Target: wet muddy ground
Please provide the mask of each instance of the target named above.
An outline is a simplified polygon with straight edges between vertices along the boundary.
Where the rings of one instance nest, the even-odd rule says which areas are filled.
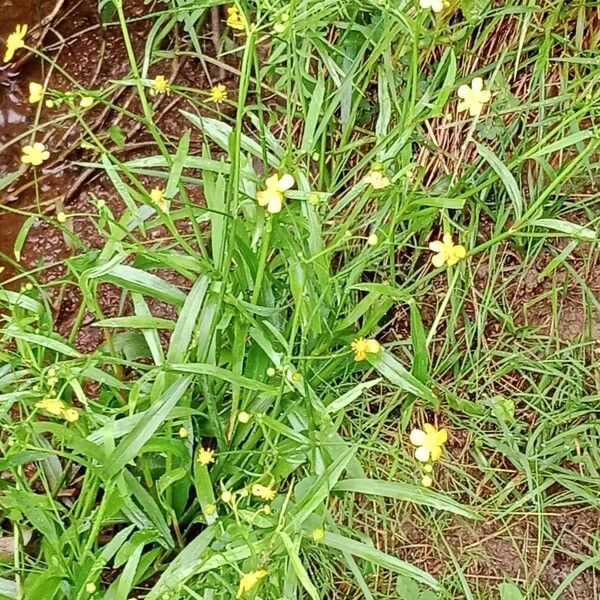
[[[31,277],[52,288],[57,331],[68,337],[78,312],[81,298],[79,289],[74,284],[53,285],[68,273],[63,260],[78,250],[48,219],[61,211],[73,216],[66,224],[84,248],[101,248],[105,241],[94,224],[97,200],[104,200],[116,216],[124,209],[108,178],[75,163],[95,159],[80,146],[83,130],[70,119],[63,120],[64,110],[39,108],[27,101],[29,82],[48,78],[50,88],[68,90],[74,86],[59,71],[31,55],[16,64],[0,66],[0,178],[21,171],[20,148],[29,140],[30,132],[37,127],[36,139],[52,150],[52,159],[38,170],[37,182],[31,169],[22,173],[11,185],[0,191],[0,249],[6,269],[0,276],[11,287],[18,289]],[[599,512],[591,510],[580,511],[577,507],[547,515],[545,540],[554,540],[557,545],[543,543],[544,555],[536,552],[540,523],[530,515],[502,525],[476,525],[455,520],[447,524],[447,548],[433,542],[431,534],[411,518],[410,512],[398,515],[393,528],[385,533],[383,547],[439,576],[454,569],[454,558],[465,568],[465,576],[475,585],[495,589],[506,575],[518,582],[537,580],[551,593],[580,562],[574,558],[589,553],[589,541],[599,529]],[[40,38],[39,47],[85,88],[102,89],[128,74],[129,68],[119,27],[115,24],[103,25],[98,17],[96,0],[65,1],[50,23],[44,20],[60,4],[54,0],[1,0],[0,39],[4,40],[17,24],[28,22]],[[224,76],[220,71],[206,72],[199,61],[191,59],[166,61],[159,68],[179,84],[204,89]],[[125,148],[113,150],[122,158],[129,159],[155,153],[149,135],[132,120],[124,118],[117,123],[126,136]],[[177,141],[183,128],[176,108],[186,108],[184,100],[163,98],[157,106],[159,127]],[[583,314],[582,304],[574,294],[562,320],[561,338],[574,339],[590,322]],[[560,600],[598,600],[594,575],[589,569],[576,578]],[[118,316],[128,309],[116,287],[106,283],[99,288],[99,300],[104,317]],[[103,342],[102,331],[92,326],[94,316],[87,314],[76,334],[75,343],[81,351],[90,351]],[[530,299],[544,295],[544,282],[539,280],[542,264],[515,294],[515,305],[527,306]],[[532,303],[522,318],[545,328],[552,309],[547,303]],[[91,116],[96,133],[103,134],[115,121],[115,113],[97,106]],[[151,22],[140,18],[131,27],[134,49],[141,50]],[[18,261],[13,248],[21,227],[33,212],[39,215],[31,224]],[[116,104],[137,110],[135,94],[119,91],[110,99]],[[152,8],[140,1],[126,3],[129,17],[143,17]],[[150,306],[155,315],[174,318],[173,307],[156,302]],[[599,269],[588,272],[589,284],[600,293]],[[590,323],[596,340],[600,338],[600,319]],[[149,242],[159,240],[166,233],[159,229],[150,233]],[[209,53],[212,41],[210,32],[203,38]],[[175,283],[182,284],[175,274],[166,274]],[[200,191],[191,190],[197,201],[201,201]],[[180,222],[180,230],[185,235],[188,225]]]

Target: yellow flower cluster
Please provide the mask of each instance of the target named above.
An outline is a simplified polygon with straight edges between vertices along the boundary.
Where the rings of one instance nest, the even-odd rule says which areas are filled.
[[[433,464],[441,458],[443,451],[443,447],[449,437],[446,429],[438,429],[433,425],[429,423],[425,423],[422,429],[413,429],[410,435],[410,441],[412,445],[416,447],[414,454],[416,460],[424,464],[423,469],[425,473],[420,481],[424,487],[430,487],[433,483],[432,472],[433,474]]]
[[[36,403],[35,406],[40,409],[45,411],[54,416],[60,416],[68,422],[73,422],[78,420],[79,414],[77,410],[73,408],[67,408],[64,402],[58,398],[54,397],[48,397]]]

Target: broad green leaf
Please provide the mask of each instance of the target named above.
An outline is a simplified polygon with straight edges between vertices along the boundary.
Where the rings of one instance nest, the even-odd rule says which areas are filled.
[[[201,276],[196,282],[189,293],[180,312],[175,329],[171,338],[167,355],[167,361],[171,363],[177,363],[183,361],[187,352],[194,331],[195,325],[210,283],[209,279],[205,276]]]
[[[368,545],[344,536],[328,532],[326,532],[322,543],[326,546],[339,551],[347,552],[355,556],[369,561],[373,564],[401,574],[410,577],[416,581],[435,589],[441,589],[435,578],[434,578],[424,571],[408,563]]]
[[[347,491],[385,497],[442,510],[473,519],[477,518],[476,513],[467,506],[463,505],[444,495],[413,484],[385,481],[366,478],[362,479],[349,479],[340,481],[334,486],[334,491]]]
[[[78,358],[82,355],[77,351],[66,344],[56,339],[38,334],[30,333],[12,328],[8,329],[2,330],[3,333],[6,333],[14,338],[27,342],[34,346],[41,346],[47,348],[56,352],[72,358]]]
[[[314,600],[320,600],[320,595],[311,580],[299,557],[297,546],[292,540],[287,533],[280,531],[279,535],[283,542],[290,559],[293,569],[298,579],[310,597]]]
[[[175,323],[174,321],[162,318],[150,316],[140,316],[136,315],[134,316],[114,317],[101,320],[91,324],[96,327],[115,328],[142,329],[166,329],[171,330],[175,328]]]
[[[158,402],[153,405],[146,411],[144,419],[137,424],[131,432],[124,437],[110,457],[109,461],[104,468],[104,472],[107,478],[111,478],[136,457],[141,449],[168,417],[172,410],[186,392],[192,380],[192,377],[182,377],[169,387]]]
[[[514,583],[510,582],[505,582],[499,585],[500,600],[524,600],[524,597],[518,587]]]
[[[159,600],[166,594],[175,590],[192,576],[198,572],[198,568],[202,565],[201,557],[204,552],[212,542],[216,533],[215,526],[211,525],[202,532],[179,553],[175,557],[169,564],[157,582],[145,597],[146,600]]]
[[[127,265],[117,264],[106,273],[103,278],[130,291],[145,294],[178,306],[182,305],[186,297],[185,293],[175,286],[155,275]]]
[[[535,227],[541,227],[557,231],[573,237],[595,242],[598,238],[597,232],[591,229],[575,223],[560,219],[546,218],[541,218],[528,223]]]
[[[383,349],[376,355],[369,355],[368,360],[377,371],[392,384],[413,395],[428,401],[435,406],[439,405],[439,401],[429,388],[420,381],[403,366],[393,355]]]

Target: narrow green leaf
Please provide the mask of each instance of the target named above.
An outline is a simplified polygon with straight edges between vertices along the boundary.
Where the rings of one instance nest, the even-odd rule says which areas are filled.
[[[439,401],[429,388],[420,381],[403,366],[393,355],[383,350],[376,355],[369,355],[368,359],[375,369],[392,384],[413,395],[424,399],[436,406],[438,405]]]
[[[192,380],[192,377],[182,377],[166,390],[161,399],[147,410],[144,419],[138,423],[130,433],[126,435],[116,448],[104,468],[105,476],[109,479],[124,468],[132,459],[136,457],[141,449],[168,417],[171,411],[179,401],[187,390]]]
[[[213,540],[216,532],[213,526],[209,526],[182,550],[169,564],[157,582],[145,597],[146,600],[157,600],[175,590],[197,572],[198,567],[202,564],[201,560],[201,556]]]
[[[320,596],[317,590],[311,581],[309,576],[300,559],[296,545],[289,536],[289,535],[282,531],[278,532],[283,542],[290,559],[293,569],[299,581],[309,595],[314,600],[320,600]]]
[[[512,203],[516,219],[520,219],[523,213],[524,203],[519,187],[515,179],[506,166],[491,149],[476,142],[477,151],[488,163],[496,173],[503,184]]]
[[[334,491],[345,491],[385,497],[446,511],[472,519],[478,518],[476,513],[469,508],[442,494],[426,489],[421,486],[406,483],[392,482],[366,478],[341,480],[334,487]]]
[[[180,139],[174,160],[171,168],[169,177],[165,191],[165,195],[168,199],[172,199],[177,192],[185,162],[188,154],[191,130],[187,130]]]
[[[341,551],[346,552],[369,561],[374,564],[409,577],[434,589],[440,589],[438,582],[432,576],[420,569],[408,563],[375,548],[347,537],[332,533],[326,532],[322,543],[331,548]]]

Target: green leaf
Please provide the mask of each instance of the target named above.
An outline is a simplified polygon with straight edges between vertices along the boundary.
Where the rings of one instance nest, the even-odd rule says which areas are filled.
[[[56,352],[72,358],[80,358],[81,354],[77,351],[59,340],[38,334],[30,333],[14,329],[7,329],[1,331],[6,333],[14,338],[27,342],[34,346],[41,346],[47,348]]]
[[[563,137],[555,142],[544,145],[532,154],[529,158],[535,158],[548,155],[549,154],[563,150],[563,149],[580,143],[594,136],[594,131],[591,129],[577,132]]]
[[[524,597],[518,587],[514,583],[510,582],[505,582],[499,585],[500,600],[524,600]]]
[[[503,184],[512,203],[516,220],[520,219],[523,213],[524,202],[518,184],[506,166],[491,149],[476,142],[478,152],[488,163],[496,173]]]
[[[425,331],[418,306],[416,302],[410,301],[410,308],[411,338],[414,357],[411,372],[421,383],[426,384],[429,378],[429,357]]]
[[[374,564],[409,577],[420,583],[424,584],[434,589],[441,589],[436,579],[420,569],[408,563],[366,544],[357,541],[350,538],[329,532],[326,532],[322,543],[327,546],[336,550],[346,552],[369,561]]]
[[[167,354],[167,361],[171,363],[175,363],[183,361],[187,352],[194,330],[195,325],[210,283],[209,279],[205,276],[201,276],[196,282],[187,297],[178,318],[177,323],[169,344],[169,348]]]
[[[435,508],[473,519],[477,518],[476,513],[469,508],[444,495],[413,484],[394,482],[365,478],[343,480],[337,483],[334,488],[335,491],[347,491],[390,498],[419,505]]]
[[[156,583],[145,597],[146,600],[157,600],[163,597],[163,595],[175,590],[197,572],[198,567],[202,564],[201,560],[201,556],[213,540],[216,532],[213,526],[209,526],[182,550],[170,563]]]
[[[171,330],[175,328],[175,322],[171,320],[150,316],[127,316],[123,317],[116,317],[104,319],[91,324],[96,327],[117,328],[140,329],[167,329]]]
[[[420,381],[412,374],[391,354],[382,349],[377,355],[368,355],[367,359],[378,372],[392,384],[413,395],[422,398],[426,400],[435,406],[439,405],[439,401],[429,388]]]
[[[185,364],[173,364],[168,366],[170,371],[210,376],[233,384],[251,390],[267,392],[275,392],[270,386],[257,381],[234,373],[228,370],[208,364],[200,363],[187,363]]]
[[[119,149],[125,147],[126,137],[121,127],[117,124],[113,124],[108,128],[107,133],[110,139],[116,144]]]
[[[113,266],[109,271],[105,273],[103,279],[113,283],[133,292],[137,292],[142,293],[175,305],[180,307],[184,302],[186,297],[185,293],[175,286],[155,275],[127,265],[119,264]]]
[[[306,118],[304,122],[304,130],[300,150],[300,154],[311,152],[315,147],[315,132],[322,114],[323,102],[325,91],[325,84],[323,74],[321,73],[315,85],[312,95]]]
[[[171,411],[179,401],[187,390],[192,380],[192,377],[182,377],[167,389],[159,401],[149,408],[146,412],[143,420],[138,423],[131,432],[124,437],[110,457],[109,461],[104,468],[105,477],[110,478],[116,474],[135,458],[146,442],[152,437],[154,433],[164,422],[168,418]]]
[[[296,545],[289,536],[289,535],[280,530],[279,534],[289,555],[293,570],[301,584],[309,595],[314,600],[320,600],[320,595],[314,585],[311,581],[309,576],[300,559]]]
[[[541,218],[533,221],[529,224],[535,227],[542,227],[560,232],[573,237],[595,242],[598,239],[597,232],[581,225],[560,219],[547,218]]]
[[[171,169],[165,192],[165,196],[169,199],[173,198],[177,192],[185,162],[188,153],[191,131],[187,130],[180,140],[174,160]]]

